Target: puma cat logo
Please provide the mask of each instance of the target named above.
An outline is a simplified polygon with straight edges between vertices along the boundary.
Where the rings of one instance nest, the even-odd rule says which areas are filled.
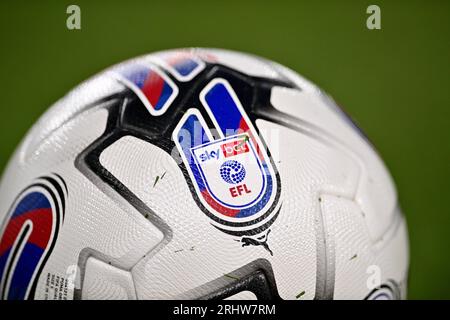
[[[272,251],[267,243],[269,234],[270,234],[271,230],[269,229],[266,235],[264,235],[256,239],[248,237],[244,237],[241,239],[242,245],[242,247],[251,246],[249,245],[258,246],[263,246],[273,257],[273,253]]]

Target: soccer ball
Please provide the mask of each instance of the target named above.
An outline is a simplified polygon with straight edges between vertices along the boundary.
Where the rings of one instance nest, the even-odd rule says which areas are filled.
[[[405,299],[408,267],[408,245],[406,224],[400,209],[393,181],[382,161],[367,139],[344,112],[320,89],[294,72],[276,63],[247,54],[215,49],[179,49],[151,54],[119,64],[83,83],[55,104],[30,131],[13,156],[2,178],[0,189],[0,296],[4,299]]]

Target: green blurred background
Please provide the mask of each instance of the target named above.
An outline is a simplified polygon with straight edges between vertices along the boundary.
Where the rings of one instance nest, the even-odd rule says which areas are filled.
[[[27,130],[49,106],[83,80],[113,64],[137,55],[168,48],[196,46],[225,48],[254,53],[282,63],[301,73],[331,94],[357,121],[377,147],[394,177],[399,191],[400,201],[408,220],[411,248],[409,299],[450,299],[450,206],[450,146],[450,1],[272,1],[204,1],[161,1],[2,1],[0,5],[0,171],[4,168],[11,154]],[[366,7],[375,3],[381,7],[382,30],[367,30],[366,25]],[[80,5],[82,30],[70,31],[66,28],[66,9],[69,4]]]

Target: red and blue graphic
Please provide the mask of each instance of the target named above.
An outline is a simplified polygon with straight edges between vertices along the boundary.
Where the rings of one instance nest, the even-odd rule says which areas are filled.
[[[178,80],[183,82],[192,80],[195,76],[199,74],[205,67],[205,63],[200,59],[199,59],[193,54],[189,52],[181,51],[177,51],[179,52],[171,53],[163,58],[164,63],[164,67],[170,71]]]
[[[6,300],[21,300],[33,298],[34,292],[38,278],[53,247],[57,237],[62,217],[62,211],[64,207],[64,201],[61,197],[58,203],[57,199],[64,193],[59,185],[57,192],[51,184],[57,180],[53,178],[42,178],[41,182],[34,184],[21,193],[13,206],[3,227],[3,232],[0,241],[0,298]]]
[[[144,104],[151,114],[157,116],[164,114],[178,94],[178,89],[174,83],[163,72],[159,71],[156,67],[133,63],[132,63],[116,68],[115,73],[116,77],[136,94]]]
[[[218,218],[228,221],[247,221],[261,216],[266,213],[274,201],[277,185],[274,169],[254,129],[232,87],[225,79],[214,79],[201,92],[200,99],[215,127],[216,139],[198,109],[189,109],[181,120],[174,132],[173,137],[182,157],[198,195],[204,206]]]

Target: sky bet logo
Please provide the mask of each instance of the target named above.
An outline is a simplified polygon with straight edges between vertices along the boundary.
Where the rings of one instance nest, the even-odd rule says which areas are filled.
[[[239,154],[246,153],[250,150],[247,144],[248,137],[247,135],[244,139],[231,142],[223,144],[221,147],[223,153],[226,158],[231,156],[235,156]]]
[[[215,160],[219,160],[220,156],[220,151],[221,149],[225,158],[238,155],[238,154],[247,153],[249,149],[247,142],[248,138],[246,136],[245,138],[224,144],[220,146],[220,149],[209,151],[208,150],[204,153],[199,155],[201,162],[204,162],[211,159]]]

